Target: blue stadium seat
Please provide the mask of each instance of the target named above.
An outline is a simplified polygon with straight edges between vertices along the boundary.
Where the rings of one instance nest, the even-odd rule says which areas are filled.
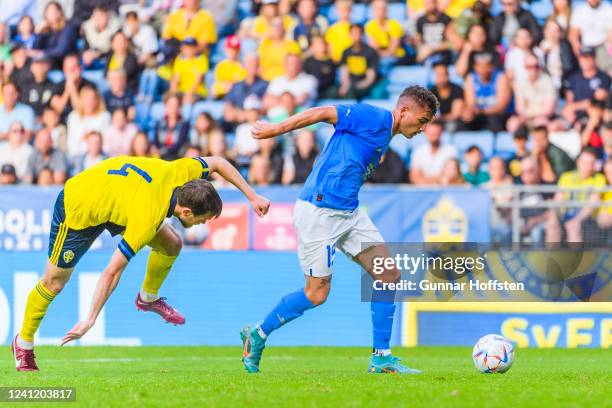
[[[104,70],[83,70],[82,74],[83,78],[87,79],[95,84],[99,92],[99,93],[103,93],[109,89],[108,83],[104,75]]]
[[[369,7],[363,4],[353,4],[351,15],[351,21],[354,23],[363,23],[367,20],[368,12]],[[326,17],[330,23],[335,23],[338,19],[338,15],[337,10],[334,3],[334,5],[330,7],[327,13]]]
[[[317,102],[317,106],[329,106],[343,104],[349,104],[356,103],[357,101],[353,99],[322,99]]]
[[[463,86],[464,80],[464,78],[457,74],[456,70],[454,65],[450,65],[449,68],[449,74],[450,82],[460,86]]]
[[[329,140],[332,136],[334,132],[335,128],[331,125],[327,124],[318,124],[315,131],[317,139],[317,143],[321,149]]]
[[[410,140],[400,135],[396,135],[392,140],[389,146],[391,148],[405,161],[408,159],[409,155],[412,145]]]
[[[495,143],[494,154],[500,156],[505,159],[509,158],[515,150],[515,147],[512,134],[508,132],[501,132],[496,135],[495,139]]]
[[[152,104],[149,113],[148,117],[150,122],[154,123],[162,119],[165,113],[165,107],[163,102],[157,102]]]
[[[401,93],[401,92],[405,87],[413,85],[427,86],[430,78],[430,71],[426,68],[422,66],[418,66],[401,66],[395,67],[390,71],[387,79],[388,81],[387,91],[391,94]]]
[[[64,79],[64,75],[62,70],[52,70],[48,72],[48,77],[51,82],[55,83],[59,83],[63,81]]]
[[[388,2],[388,16],[401,22],[407,20],[406,11],[406,4],[405,0],[400,2]],[[373,18],[372,12],[372,8],[368,6],[366,18],[369,20]]]
[[[482,151],[485,158],[486,159],[490,158],[493,154],[494,146],[494,134],[489,131],[463,131],[459,132],[456,132],[453,139],[453,143],[461,156],[471,145],[477,145]]]
[[[553,8],[551,0],[541,0],[539,1],[531,3],[528,8],[541,25],[546,19],[552,14]]]
[[[191,112],[191,119],[194,120],[200,113],[205,111],[211,114],[211,115],[216,121],[223,119],[224,113],[224,101],[212,101],[207,100],[195,103]]]

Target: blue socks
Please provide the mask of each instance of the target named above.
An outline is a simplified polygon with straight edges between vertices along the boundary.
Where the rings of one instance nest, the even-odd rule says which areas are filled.
[[[372,295],[371,308],[371,312],[373,331],[373,346],[374,350],[389,350],[392,331],[395,308],[394,297],[396,291],[374,291]]]
[[[289,294],[282,298],[278,304],[270,312],[265,318],[260,327],[266,336],[283,325],[302,315],[305,311],[314,307],[313,303],[307,298],[303,288],[295,292]]]

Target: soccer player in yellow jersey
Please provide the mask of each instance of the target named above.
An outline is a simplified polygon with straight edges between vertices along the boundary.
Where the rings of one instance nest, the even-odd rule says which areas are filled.
[[[87,319],[76,324],[62,339],[62,345],[80,338],[93,326],[100,311],[118,283],[122,273],[131,258],[146,245],[152,247],[142,288],[136,299],[136,307],[141,310],[155,312],[169,323],[184,324],[185,318],[157,295],[181,249],[182,242],[177,232],[169,225],[162,223],[166,217],[176,216],[186,228],[219,217],[223,204],[214,187],[205,179],[215,171],[243,192],[259,216],[266,215],[270,204],[269,200],[255,193],[234,167],[223,158],[213,157],[181,159],[171,162],[150,158],[122,156],[106,160],[70,179],[58,196],[55,205],[50,234],[48,260],[44,275],[28,296],[22,328],[11,345],[18,371],[38,371],[33,351],[34,336],[49,305],[66,284],[80,258],[103,231],[107,230],[113,235],[121,234],[123,238],[108,263],[98,282]]]

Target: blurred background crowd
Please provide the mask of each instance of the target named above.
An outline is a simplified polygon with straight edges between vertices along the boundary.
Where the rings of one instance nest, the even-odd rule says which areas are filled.
[[[362,101],[391,109],[404,87],[416,84],[431,88],[441,102],[438,119],[412,140],[396,137],[369,182],[444,186],[469,185],[495,188],[494,201],[502,206],[513,198],[500,188],[516,185],[605,186],[612,184],[612,6],[605,0],[546,0],[527,2],[512,0],[411,0],[407,2],[335,0],[22,0],[0,2],[0,184],[63,184],[68,178],[106,158],[119,155],[152,156],[170,160],[201,155],[224,155],[255,185],[303,183],[333,127],[323,125],[300,130],[277,139],[253,140],[249,129],[258,120],[277,122],[311,106]],[[522,209],[523,234],[535,240],[557,240],[561,230],[578,241],[586,220],[605,230],[612,226],[612,210],[570,209],[561,219],[545,209]],[[612,194],[525,193],[522,200],[537,202],[548,200],[612,200]],[[498,241],[509,239],[509,211],[499,208],[492,220]]]

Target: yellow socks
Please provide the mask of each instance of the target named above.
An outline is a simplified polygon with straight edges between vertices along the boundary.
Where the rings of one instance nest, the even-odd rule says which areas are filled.
[[[39,281],[29,294],[26,307],[22,328],[19,336],[23,341],[31,343],[33,342],[34,336],[39,327],[42,320],[46,313],[48,307],[55,297],[55,294],[48,289]]]
[[[148,259],[147,269],[141,292],[141,298],[148,303],[158,299],[158,291],[165,280],[177,257],[175,256],[167,256],[156,250],[152,250]]]

